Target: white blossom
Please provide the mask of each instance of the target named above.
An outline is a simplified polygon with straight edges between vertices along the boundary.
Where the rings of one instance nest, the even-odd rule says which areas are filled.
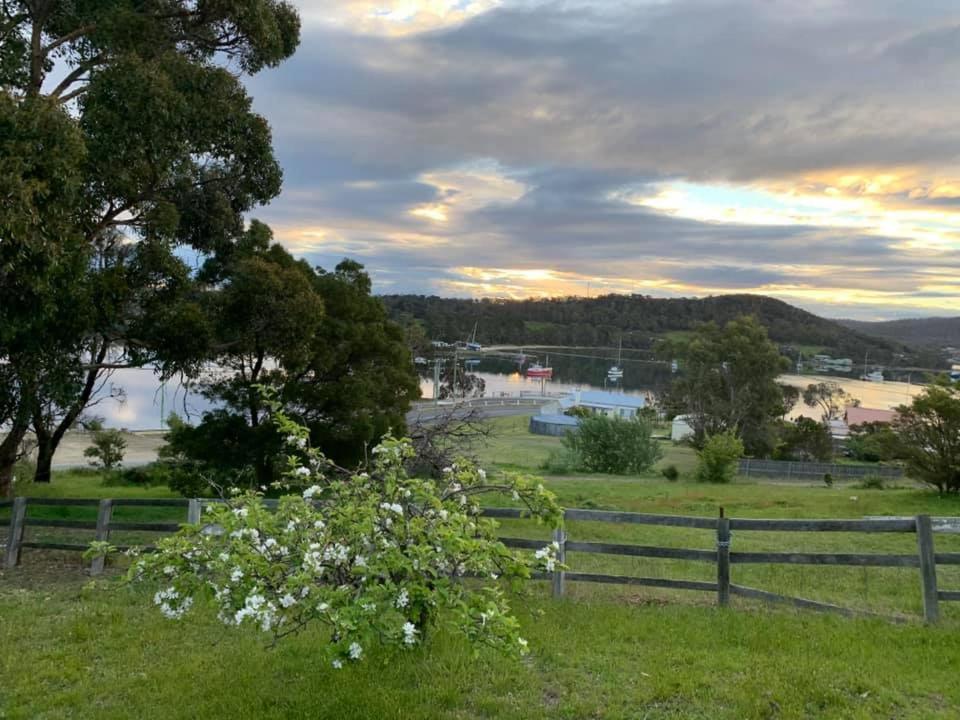
[[[231,581],[235,583],[239,582],[243,578],[244,574],[242,570],[238,567],[233,569],[231,576]]]
[[[245,506],[240,508],[235,508],[233,511],[234,515],[240,518],[247,518],[249,511]]]
[[[317,485],[314,485],[303,491],[302,495],[304,499],[311,499],[316,493],[321,491],[321,487]]]
[[[396,607],[401,609],[406,607],[409,603],[409,597],[406,588],[402,588],[395,602]]]
[[[407,645],[412,645],[416,643],[417,628],[409,621],[403,625],[404,643]]]
[[[353,641],[349,647],[348,651],[349,655],[352,660],[360,660],[363,651],[361,646],[357,643]]]
[[[302,477],[309,477],[313,472],[308,468],[303,466],[299,466],[293,470],[293,474]]]
[[[288,593],[280,599],[280,603],[283,608],[289,608],[294,605],[298,601],[290,594]]]
[[[332,666],[336,669],[341,669],[343,666],[343,662],[339,659],[334,659],[332,662]]]

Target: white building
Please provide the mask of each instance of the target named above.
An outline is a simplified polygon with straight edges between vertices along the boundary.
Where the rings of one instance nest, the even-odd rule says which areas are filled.
[[[684,415],[678,415],[672,420],[671,435],[671,440],[675,442],[680,442],[694,435],[694,431],[688,421],[688,416]]]

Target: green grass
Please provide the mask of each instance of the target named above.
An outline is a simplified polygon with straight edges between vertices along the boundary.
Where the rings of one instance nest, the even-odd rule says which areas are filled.
[[[206,609],[179,622],[165,620],[150,604],[148,593],[104,583],[84,588],[81,580],[49,584],[21,570],[0,582],[0,644],[9,651],[0,655],[0,716],[10,720],[55,718],[140,719],[213,718],[345,718],[532,719],[543,718],[955,718],[960,712],[960,690],[955,673],[960,661],[957,625],[929,628],[801,613],[747,610],[723,611],[711,607],[655,604],[645,595],[554,601],[545,596],[542,584],[514,602],[533,653],[524,661],[506,660],[484,649],[475,657],[460,638],[441,630],[425,648],[409,653],[370,650],[364,663],[337,672],[319,659],[323,634],[313,629],[272,649],[254,632],[222,628]]]
[[[366,663],[337,672],[318,659],[324,636],[314,629],[271,650],[257,634],[222,628],[206,609],[178,624],[164,619],[149,604],[150,589],[134,590],[106,580],[89,587],[78,555],[25,550],[22,567],[0,574],[0,647],[17,649],[0,655],[0,718],[451,718],[952,718],[959,717],[960,603],[942,603],[943,623],[933,628],[921,626],[918,570],[734,564],[732,582],[907,619],[902,625],[883,620],[858,620],[764,606],[734,598],[731,609],[719,610],[712,594],[569,582],[565,600],[549,599],[545,583],[531,583],[529,593],[512,601],[534,653],[525,662],[509,661],[483,650],[476,658],[460,638],[441,630],[428,646],[409,655],[372,651]],[[723,486],[699,485],[688,480],[695,458],[689,450],[666,444],[664,463],[676,464],[686,478],[669,484],[655,471],[637,478],[590,475],[548,476],[544,481],[565,506],[631,510],[652,513],[715,516],[721,506],[733,517],[860,517],[866,515],[960,515],[960,500],[913,488],[877,490],[739,482]],[[734,532],[733,550],[916,553],[915,536],[886,534]],[[566,528],[571,539],[711,549],[715,539],[710,531],[569,521]],[[498,434],[481,456],[487,468],[534,471],[560,440],[527,434],[525,417],[497,420]],[[713,564],[569,553],[570,570],[670,578],[713,580]],[[167,488],[111,487],[90,473],[58,473],[50,486],[29,486],[26,495],[89,497],[173,496]],[[118,508],[124,519],[184,519],[182,509]],[[526,521],[504,521],[503,534],[548,539],[548,530]],[[34,512],[59,517],[94,517],[95,508],[34,508]],[[960,589],[960,567],[938,567],[941,589]],[[960,536],[936,535],[937,552],[960,552]]]

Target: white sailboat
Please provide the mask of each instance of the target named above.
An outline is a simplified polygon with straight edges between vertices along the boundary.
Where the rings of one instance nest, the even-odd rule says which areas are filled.
[[[619,343],[617,364],[610,367],[607,374],[608,379],[612,381],[622,379],[623,375],[622,360],[622,334]]]

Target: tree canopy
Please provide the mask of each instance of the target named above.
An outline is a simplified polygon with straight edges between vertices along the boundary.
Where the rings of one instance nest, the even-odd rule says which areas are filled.
[[[669,391],[666,403],[677,412],[688,416],[688,422],[694,431],[694,444],[699,448],[710,436],[729,431],[741,438],[748,454],[767,455],[775,443],[773,421],[785,414],[785,394],[775,378],[786,369],[788,362],[769,339],[763,326],[753,317],[740,317],[721,327],[711,323],[699,325],[689,337],[661,344],[659,351],[662,356],[680,359],[680,372]]]
[[[892,426],[897,438],[895,454],[906,461],[908,475],[934,487],[940,492],[960,493],[960,384],[941,379],[937,382],[926,387],[922,393],[914,398],[911,404],[899,407]]]
[[[5,206],[0,221],[0,358],[5,390],[0,406],[0,421],[9,431],[0,447],[0,493],[6,492],[20,442],[32,424],[41,443],[40,479],[59,438],[84,410],[106,371],[115,366],[155,363],[162,373],[196,369],[210,340],[191,275],[175,251],[182,246],[204,254],[224,253],[243,231],[245,213],[278,194],[282,174],[273,156],[268,123],[254,112],[239,75],[276,65],[293,52],[299,40],[299,19],[291,4],[271,0],[141,3],[108,0],[83,3],[9,0],[0,6],[0,192]]]
[[[311,442],[337,463],[354,464],[364,459],[369,446],[388,432],[402,433],[410,401],[419,396],[419,386],[400,328],[387,320],[383,306],[370,294],[371,284],[361,265],[345,260],[332,272],[311,268],[306,262],[296,260],[278,244],[272,244],[268,227],[253,223],[229,260],[215,259],[201,274],[216,275],[220,285],[205,298],[204,312],[214,335],[215,365],[197,381],[197,389],[215,405],[195,426],[175,421],[168,436],[168,456],[181,459],[190,475],[209,477],[222,484],[264,485],[274,481],[280,469],[275,462],[283,443],[273,424],[266,421],[265,395],[310,428]],[[188,482],[182,489],[192,492],[196,487]]]

